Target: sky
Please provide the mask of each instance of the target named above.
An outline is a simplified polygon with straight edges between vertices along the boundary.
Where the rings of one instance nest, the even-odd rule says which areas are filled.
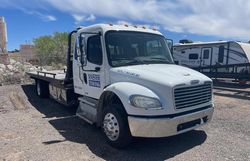
[[[227,40],[246,41],[250,40],[250,0],[0,0],[0,16],[4,16],[7,24],[8,36],[8,50],[19,49],[19,45],[27,43],[31,44],[33,39],[40,36],[52,34],[54,32],[69,32],[79,26],[86,26],[98,23],[129,24],[146,26],[150,28],[156,28],[168,38],[173,39],[175,43],[182,39],[190,39],[194,41],[208,41]]]

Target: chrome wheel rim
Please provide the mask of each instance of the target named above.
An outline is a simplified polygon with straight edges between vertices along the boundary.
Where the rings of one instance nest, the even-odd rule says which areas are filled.
[[[40,84],[41,83],[37,82],[37,93],[40,97],[41,93]]]
[[[111,113],[107,113],[104,118],[103,122],[103,126],[104,132],[109,139],[113,141],[116,141],[118,139],[120,130],[119,129],[119,125],[116,117]]]

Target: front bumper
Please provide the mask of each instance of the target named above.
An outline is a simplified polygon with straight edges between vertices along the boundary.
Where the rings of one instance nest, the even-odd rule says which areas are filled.
[[[162,118],[147,118],[132,116],[128,116],[128,120],[130,131],[132,136],[139,137],[165,137],[175,135],[189,131],[194,129],[209,122],[212,118],[213,113],[214,109],[212,106],[211,108],[205,109],[200,111],[182,115],[171,118],[166,117]]]

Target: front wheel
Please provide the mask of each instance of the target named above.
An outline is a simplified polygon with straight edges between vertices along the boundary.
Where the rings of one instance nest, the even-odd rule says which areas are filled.
[[[131,143],[132,139],[132,137],[129,128],[127,118],[127,114],[120,108],[123,108],[119,105],[112,105],[112,107],[107,107],[104,111],[102,123],[102,129],[106,139],[111,146],[118,148],[122,148],[126,146]]]

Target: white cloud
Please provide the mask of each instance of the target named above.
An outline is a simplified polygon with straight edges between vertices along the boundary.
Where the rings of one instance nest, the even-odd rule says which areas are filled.
[[[56,21],[58,19],[56,17],[51,15],[47,15],[45,18],[45,20],[50,21]]]
[[[84,21],[95,21],[96,17],[92,14],[89,15],[89,16],[78,14],[72,14],[72,16],[75,20],[75,24],[77,24],[77,25]]]
[[[51,15],[43,14],[39,12],[35,11],[36,12],[29,12],[29,14],[35,15],[42,19],[42,20],[46,22],[49,21],[57,21],[57,18],[55,16]]]
[[[120,20],[128,21],[134,24],[146,24],[159,26],[162,29],[166,29],[170,31],[184,33],[190,33],[202,35],[213,35],[228,38],[238,38],[243,39],[250,38],[250,23],[249,19],[250,15],[250,1],[244,0],[32,0],[1,0],[0,7],[12,4],[13,7],[17,6],[28,9],[41,9],[45,10],[52,7],[56,9],[69,14],[73,16],[76,22],[89,21],[94,21],[98,17],[110,18],[115,21]]]
[[[212,35],[224,37],[246,38],[250,36],[249,27],[250,29],[250,21],[247,20],[250,16],[250,1],[242,0],[177,0],[173,1],[151,0],[146,1],[144,0],[111,0],[107,1],[99,0],[62,0],[48,0],[46,1],[56,8],[64,12],[75,13],[75,12],[85,14],[93,13],[97,16],[108,17],[134,22],[139,22],[149,24],[155,24],[170,31],[177,32],[184,32],[205,35]]]
[[[85,16],[76,14],[72,14],[72,15],[76,22],[80,22],[84,20],[85,18]]]
[[[96,19],[96,18],[92,13],[90,16],[86,18],[86,21],[95,21]]]
[[[5,0],[1,0],[0,7],[0,8],[15,9],[20,10],[25,13],[27,14],[34,15],[40,18],[41,20],[46,21],[56,21],[57,19],[55,16],[48,14],[48,3],[44,3],[43,1],[39,0]],[[41,10],[43,11],[40,11]]]
[[[34,11],[30,11],[22,9],[22,11],[26,13],[27,14],[34,15],[38,17],[42,20],[46,22],[53,21],[57,21],[57,18],[55,16],[41,13],[42,12]]]

